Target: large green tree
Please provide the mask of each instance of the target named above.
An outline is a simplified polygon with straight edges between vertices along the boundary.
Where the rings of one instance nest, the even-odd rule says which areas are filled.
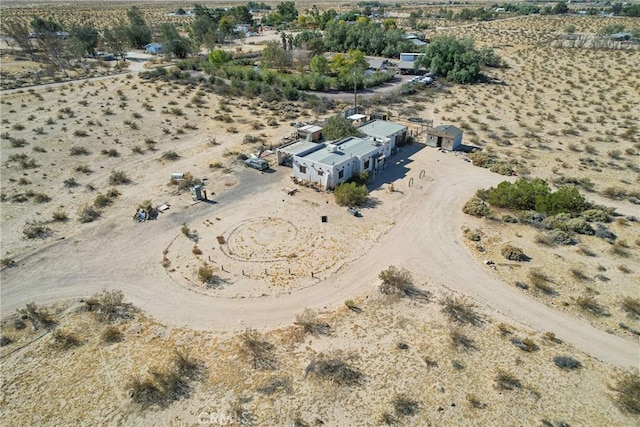
[[[72,44],[74,53],[78,56],[83,56],[87,54],[92,54],[94,53],[99,41],[99,34],[96,28],[95,28],[89,24],[84,24],[80,26],[74,27],[71,32],[71,44]]]
[[[322,132],[326,140],[337,140],[351,136],[357,136],[361,134],[353,125],[350,121],[340,115],[336,115],[329,118],[326,122]]]
[[[139,49],[144,48],[152,39],[152,33],[151,29],[146,22],[143,14],[140,8],[136,6],[132,6],[127,12],[127,16],[130,24],[127,31],[129,39],[131,45]]]
[[[424,51],[424,55],[419,57],[416,61],[416,66],[423,66],[433,73],[444,77],[457,83],[470,83],[477,82],[481,77],[480,70],[484,58],[490,59],[493,63],[500,60],[492,51],[484,50],[480,52],[474,48],[474,43],[472,39],[466,39],[462,40],[449,36],[442,36],[434,38]]]
[[[289,56],[282,46],[279,42],[272,41],[267,43],[266,47],[262,50],[262,63],[265,67],[270,68],[276,68],[283,71],[290,62]]]
[[[181,36],[173,24],[164,23],[160,26],[160,30],[163,42],[163,49],[166,54],[170,54],[182,59],[187,57],[192,51],[192,47],[189,39]]]
[[[128,52],[130,45],[130,40],[128,36],[128,27],[124,24],[120,24],[115,27],[105,30],[103,35],[103,39],[105,47],[109,52],[124,60]]]

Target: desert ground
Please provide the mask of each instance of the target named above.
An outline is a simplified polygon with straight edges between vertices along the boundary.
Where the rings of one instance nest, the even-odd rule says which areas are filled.
[[[527,225],[464,215],[461,206],[479,190],[513,179],[470,164],[461,153],[444,153],[417,143],[404,147],[370,185],[370,201],[359,218],[348,215],[331,194],[293,185],[290,170],[266,156],[273,168],[264,173],[245,168],[237,155],[257,153],[261,146],[274,147],[293,131],[290,122],[321,119],[342,110],[342,106],[318,115],[303,103],[274,103],[218,96],[198,86],[140,80],[138,64],[123,74],[1,92],[2,337],[2,418],[5,425],[216,425],[228,423],[262,425],[637,425],[638,417],[620,407],[621,381],[639,370],[639,320],[620,306],[624,297],[640,298],[640,233],[638,196],[640,77],[631,71],[640,61],[638,49],[590,49],[557,45],[558,37],[570,23],[586,35],[613,21],[591,18],[523,17],[455,27],[438,22],[429,33],[474,37],[478,44],[494,47],[510,67],[488,72],[494,83],[460,86],[440,83],[403,100],[387,92],[366,97],[370,111],[387,111],[391,120],[414,116],[463,128],[465,141],[507,163],[521,176],[542,178],[552,183],[576,182],[588,200],[615,209],[619,216],[605,226],[618,237],[615,245],[595,236],[580,236],[577,245],[552,246],[536,243],[539,231]],[[379,273],[391,266],[409,271],[419,292],[412,298],[381,294]],[[193,201],[188,190],[169,180],[174,172],[204,179],[210,202]],[[553,296],[517,286],[542,268],[555,288]],[[174,390],[146,407],[131,396],[145,383]],[[25,327],[17,312],[34,301],[52,324]],[[123,291],[113,317],[100,317],[101,291]],[[139,223],[131,219],[137,207],[168,205],[156,220]],[[504,260],[499,251],[506,242],[523,248],[530,260],[521,263]],[[575,302],[586,295],[596,299],[607,315],[585,311]],[[217,280],[207,286],[198,278],[201,267],[210,268]],[[569,367],[553,360],[559,356],[580,362]],[[337,371],[328,374],[318,368],[328,360]],[[481,241],[467,240],[465,230],[475,230]],[[452,305],[468,315],[450,316]],[[638,26],[638,20],[626,19],[625,26]],[[25,404],[37,396],[40,405]],[[482,261],[495,260],[495,270]]]

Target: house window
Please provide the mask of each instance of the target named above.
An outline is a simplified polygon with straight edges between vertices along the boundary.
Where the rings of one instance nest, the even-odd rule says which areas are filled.
[[[318,170],[317,172],[318,176],[323,176],[324,173],[323,170]]]
[[[306,168],[307,170],[306,166],[300,165],[299,167],[299,171],[302,173],[306,173]]]
[[[364,168],[365,170],[369,169],[370,161],[371,160],[366,160],[364,163]]]
[[[338,172],[338,178],[341,179],[342,179],[344,175],[344,171],[342,170]]]

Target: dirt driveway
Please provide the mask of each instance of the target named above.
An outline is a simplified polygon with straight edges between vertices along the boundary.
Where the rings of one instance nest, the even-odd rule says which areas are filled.
[[[68,298],[87,296],[106,288],[123,289],[127,299],[160,321],[173,326],[224,330],[250,327],[262,329],[290,324],[305,307],[323,310],[341,306],[345,300],[364,293],[375,292],[378,272],[390,265],[408,268],[419,283],[440,285],[467,296],[497,312],[497,317],[541,331],[552,331],[561,339],[575,345],[600,360],[622,367],[637,367],[640,354],[638,344],[596,329],[584,322],[567,314],[556,311],[504,284],[472,256],[461,242],[460,227],[466,222],[460,206],[479,188],[497,184],[503,177],[475,167],[455,156],[426,148],[416,152],[393,166],[378,178],[378,183],[394,181],[397,199],[383,198],[376,209],[389,213],[396,225],[356,261],[346,265],[333,276],[302,289],[281,294],[247,298],[230,298],[206,296],[186,289],[172,280],[160,264],[162,249],[169,245],[181,223],[187,221],[198,223],[210,217],[214,207],[217,215],[231,215],[240,203],[252,196],[251,203],[261,204],[260,194],[235,191],[228,197],[221,197],[215,207],[203,203],[164,216],[162,227],[151,232],[127,219],[101,221],[74,238],[61,240],[21,260],[18,267],[5,269],[2,273],[2,311],[4,316],[31,301],[42,303]],[[289,183],[287,169],[277,172],[282,176],[262,191],[280,191],[284,183]]]

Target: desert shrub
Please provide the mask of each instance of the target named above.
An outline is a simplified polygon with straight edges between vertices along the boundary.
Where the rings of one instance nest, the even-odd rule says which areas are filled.
[[[510,215],[507,214],[502,216],[502,221],[506,223],[516,223],[518,222],[517,218],[511,215]]]
[[[350,366],[340,359],[333,357],[329,357],[321,354],[317,359],[311,361],[305,369],[305,376],[309,375],[321,380],[327,381],[333,384],[353,386],[361,384],[364,378],[361,372],[356,368]]]
[[[520,248],[512,246],[507,244],[501,248],[501,255],[505,258],[509,260],[516,261],[525,261],[529,259]]]
[[[194,245],[193,249],[192,247],[192,253],[195,255],[202,255],[203,252],[202,251],[197,245]]]
[[[88,312],[92,312],[95,318],[101,322],[110,323],[118,321],[132,319],[134,310],[130,304],[124,302],[124,293],[120,290],[106,290],[85,300],[85,306]]]
[[[62,211],[57,211],[52,214],[52,220],[55,222],[64,222],[68,221],[69,218],[66,212]]]
[[[197,271],[198,278],[201,282],[205,284],[209,284],[213,281],[215,276],[214,272],[214,268],[210,264],[204,263],[203,264],[203,265],[198,268],[198,273]]]
[[[291,392],[292,388],[291,383],[291,378],[284,376],[286,377],[279,377],[273,378],[257,388],[258,392],[264,395],[270,396],[281,390],[287,392]]]
[[[384,294],[391,295],[405,296],[418,299],[429,299],[431,293],[417,289],[413,283],[413,278],[410,272],[405,269],[399,269],[394,266],[391,266],[387,269],[382,271],[379,276],[382,282],[379,287],[380,292]]]
[[[544,215],[538,212],[531,210],[527,210],[523,211],[519,211],[517,215],[520,222],[531,225],[538,228],[544,225],[543,222],[546,219]]]
[[[105,155],[109,157],[114,158],[120,157],[120,153],[115,149],[103,149],[102,151],[101,149],[101,154]]]
[[[331,332],[331,327],[328,323],[323,321],[319,319],[317,313],[311,309],[306,308],[301,314],[297,315],[294,324],[301,327],[304,332],[313,335],[329,335]]]
[[[185,352],[176,350],[172,359],[167,366],[161,369],[154,368],[150,370],[150,376],[145,377],[135,376],[131,377],[127,386],[129,390],[129,394],[133,401],[143,409],[155,406],[165,407],[172,402],[184,398],[189,397],[192,389],[191,382],[201,378],[202,370],[199,362],[193,359]]]
[[[125,185],[131,183],[131,179],[128,176],[124,171],[113,170],[109,177],[108,182],[111,185]]]
[[[13,339],[5,335],[1,335],[3,336],[0,336],[0,347],[4,347],[10,345],[12,342],[13,344]]]
[[[37,221],[32,222],[28,222],[23,230],[23,233],[27,239],[37,239],[35,238],[44,239],[49,237],[53,234],[53,230],[42,223]]]
[[[467,336],[463,334],[459,329],[455,329],[451,331],[450,336],[452,342],[454,346],[465,351],[470,350],[478,350],[473,340]]]
[[[609,252],[614,255],[617,256],[624,258],[629,258],[630,254],[625,248],[617,244],[613,244],[610,248]]]
[[[112,204],[112,199],[107,196],[102,194],[98,194],[95,199],[94,202],[94,206],[97,208],[102,208]]]
[[[522,384],[520,380],[512,374],[505,371],[498,371],[495,378],[496,386],[499,390],[511,390],[518,389],[522,388]]]
[[[576,304],[582,309],[596,316],[600,317],[609,316],[610,314],[607,308],[598,303],[592,296],[584,296],[576,298]]]
[[[19,309],[18,312],[24,320],[28,320],[32,327],[34,331],[39,329],[42,327],[49,328],[56,324],[51,315],[47,309],[39,308],[34,302],[26,304],[24,309]]]
[[[468,240],[472,241],[476,241],[476,242],[481,240],[481,237],[479,233],[475,231],[471,230],[467,230],[466,232],[465,230],[465,236]]]
[[[490,209],[480,198],[474,197],[465,203],[462,209],[463,213],[478,217],[484,217],[490,215]]]
[[[66,350],[80,346],[82,343],[80,339],[74,334],[70,332],[61,330],[57,330],[52,333],[53,342],[53,346],[61,350]]]
[[[262,370],[273,370],[277,369],[278,362],[274,352],[274,346],[263,338],[257,331],[249,329],[240,334],[240,352],[243,357],[251,362],[253,369]]]
[[[627,193],[623,188],[615,187],[606,187],[601,193],[603,196],[608,198],[617,200],[621,200],[627,197]]]
[[[556,293],[553,287],[549,284],[550,280],[548,276],[545,273],[538,269],[531,269],[528,274],[528,277],[533,286],[540,290],[544,293],[548,295],[555,295]]]
[[[538,234],[535,238],[536,243],[537,243],[549,246],[553,246],[558,244],[565,245],[572,245],[576,243],[576,240],[567,232],[563,230],[557,229],[553,229],[546,233],[542,233]]]
[[[598,209],[589,209],[584,211],[581,215],[584,219],[590,222],[610,222],[611,218],[608,213],[602,210]]]
[[[161,159],[163,160],[170,161],[174,161],[179,159],[180,157],[180,155],[174,151],[172,150],[170,151],[168,151],[162,154]]]
[[[570,271],[572,277],[580,281],[589,281],[590,279],[581,269],[575,268],[571,268]]]
[[[417,414],[420,408],[419,403],[405,395],[397,395],[392,402],[396,416],[413,416]]]
[[[68,188],[72,188],[76,187],[80,185],[76,180],[75,178],[71,177],[64,180],[64,186]]]
[[[115,326],[107,326],[101,334],[101,338],[102,342],[107,343],[114,343],[122,341],[123,337],[123,333]]]
[[[595,235],[595,230],[591,226],[585,219],[581,218],[573,218],[566,222],[565,229],[567,231],[575,232],[575,233],[587,235]]]
[[[627,373],[619,377],[616,383],[612,388],[616,393],[616,401],[622,409],[633,414],[640,414],[640,375],[636,373]]]
[[[578,369],[582,367],[581,363],[573,357],[569,356],[555,356],[552,360],[556,366],[562,369],[572,370],[573,369]]]
[[[550,230],[557,229],[566,229],[567,224],[570,219],[571,221],[571,216],[565,213],[561,213],[556,215],[551,215],[544,218],[541,223],[543,227]]]
[[[448,296],[441,302],[442,306],[442,312],[452,321],[477,326],[481,326],[484,322],[478,313],[476,313],[472,304],[468,303],[461,299]]]
[[[626,297],[620,303],[622,309],[626,312],[631,316],[640,317],[640,298]]]
[[[342,183],[335,187],[334,192],[334,196],[337,204],[341,206],[361,206],[366,202],[368,195],[368,188],[364,185],[358,185],[354,182],[350,182],[346,183]]]
[[[94,221],[100,217],[100,213],[94,206],[86,205],[81,207],[78,212],[79,218],[78,218],[81,223],[89,223]]]
[[[90,153],[86,148],[79,146],[75,146],[70,148],[70,155],[74,156],[85,155],[89,155]]]
[[[89,174],[93,172],[88,165],[80,165],[75,168],[76,173],[77,172],[84,173],[86,174]]]
[[[361,308],[357,306],[356,302],[352,300],[346,300],[344,303],[347,308],[352,311],[356,313],[361,313],[362,311],[362,309]]]
[[[533,352],[539,350],[539,346],[531,339],[530,338],[526,338],[523,340],[517,337],[513,337],[510,342],[521,350],[527,352]]]
[[[155,404],[163,405],[167,399],[165,391],[155,384],[153,380],[149,378],[143,378],[138,376],[134,376],[130,380],[127,386],[129,390],[132,400],[144,409]]]
[[[469,404],[472,408],[481,409],[483,409],[487,407],[486,403],[483,403],[479,398],[474,395],[470,394],[467,394],[466,398]]]
[[[111,188],[106,192],[106,196],[112,199],[119,197],[122,194],[115,188]],[[149,205],[145,206],[145,208],[149,209],[150,202]]]

